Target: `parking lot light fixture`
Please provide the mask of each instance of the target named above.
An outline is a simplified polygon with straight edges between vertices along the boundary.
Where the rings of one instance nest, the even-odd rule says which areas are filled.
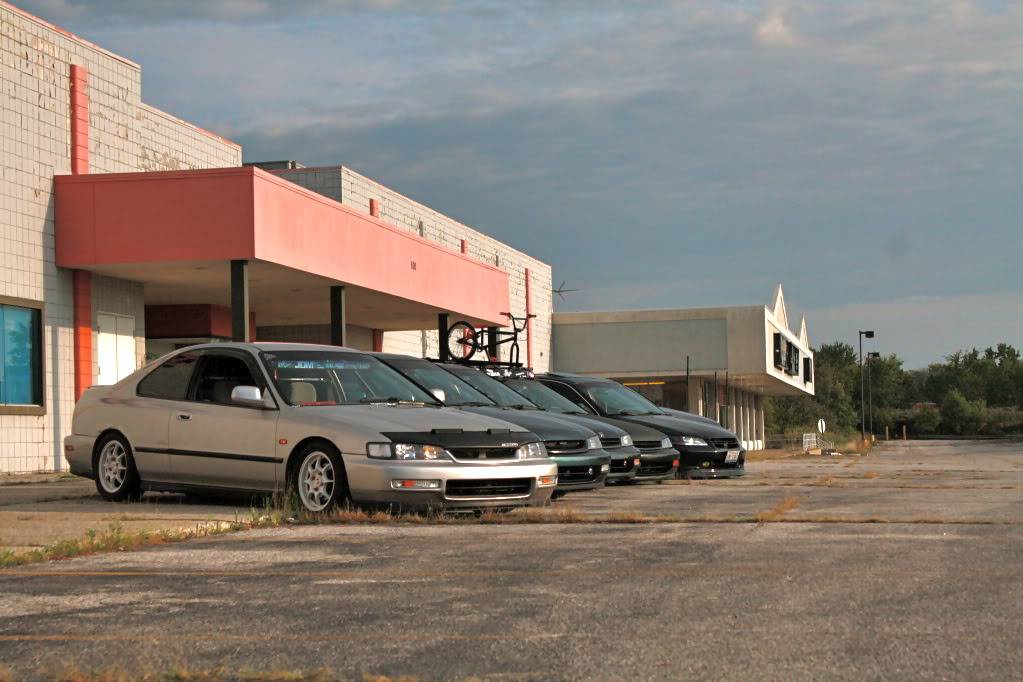
[[[863,350],[863,338],[872,339],[876,336],[874,330],[858,330],[859,340],[859,358],[861,386],[860,404],[861,422],[861,441],[865,440],[866,424],[864,406],[864,373]]]

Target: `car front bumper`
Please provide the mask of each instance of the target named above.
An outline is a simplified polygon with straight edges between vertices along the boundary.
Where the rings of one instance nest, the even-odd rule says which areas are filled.
[[[550,458],[501,462],[474,462],[430,461],[400,462],[392,460],[376,460],[360,454],[344,454],[343,458],[352,499],[358,503],[379,503],[411,508],[464,509],[505,508],[523,506],[541,506],[547,503],[555,489],[555,485],[541,485],[540,478],[557,476],[558,467]],[[392,481],[436,481],[438,488],[430,489],[393,487]]]
[[[550,457],[557,463],[558,473],[557,491],[571,491],[588,490],[603,487],[610,469],[610,456],[605,450],[596,450],[581,454],[551,454]]]
[[[640,467],[641,454],[638,448],[631,446],[627,446],[605,451],[611,456],[610,466],[610,470],[606,478],[606,482],[625,482],[634,479]]]
[[[653,481],[669,479],[675,477],[679,455],[675,448],[662,448],[655,450],[641,450],[641,465],[634,480],[639,481]]]
[[[688,478],[726,478],[742,476],[745,472],[744,465],[746,450],[740,449],[738,461],[730,464],[725,461],[728,450],[714,447],[681,447],[680,471]]]

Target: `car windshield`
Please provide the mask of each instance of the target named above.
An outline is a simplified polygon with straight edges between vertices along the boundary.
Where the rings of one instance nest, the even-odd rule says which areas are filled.
[[[371,356],[343,351],[304,350],[264,352],[259,356],[281,395],[289,404],[299,406],[322,406],[384,403],[440,405],[436,399],[397,372]]]
[[[443,402],[450,406],[491,406],[495,404],[472,386],[428,361],[410,358],[404,359],[390,360],[391,365],[404,375],[419,385],[430,391],[443,391],[444,395]]]
[[[525,379],[507,379],[503,384],[525,397],[534,404],[545,410],[565,414],[577,414],[584,415],[589,414],[563,396],[538,381]]]
[[[659,414],[664,414],[657,406],[634,391],[618,383],[610,381],[583,385],[581,388],[584,392],[598,407],[601,413],[610,416],[629,416]]]
[[[449,367],[448,371],[471,385],[499,406],[520,409],[537,409],[535,405],[518,393],[496,380],[480,371],[467,367]]]

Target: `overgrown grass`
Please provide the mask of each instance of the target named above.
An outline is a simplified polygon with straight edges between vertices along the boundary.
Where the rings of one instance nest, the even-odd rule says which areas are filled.
[[[162,671],[128,671],[121,667],[109,667],[95,670],[83,670],[76,668],[67,668],[52,677],[55,682],[235,682],[325,682],[344,678],[326,669],[319,669],[310,671],[296,670],[261,670],[246,668],[236,670],[223,667],[211,669],[193,669],[177,667]],[[406,677],[395,678],[365,674],[362,678],[364,682],[415,682],[418,678]],[[0,682],[7,682],[14,679],[0,677]]]
[[[795,509],[799,507],[801,503],[800,499],[794,496],[786,496],[774,507],[770,509],[756,514],[756,520],[761,523],[775,521],[781,518],[787,512]]]

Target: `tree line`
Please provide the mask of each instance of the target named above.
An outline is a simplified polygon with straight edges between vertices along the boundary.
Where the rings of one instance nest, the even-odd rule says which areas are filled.
[[[1023,361],[1018,350],[1006,342],[993,347],[959,351],[923,369],[906,370],[897,354],[865,359],[864,374],[870,378],[869,391],[865,385],[864,414],[868,432],[883,435],[887,426],[894,437],[905,426],[910,435],[994,435],[1023,433]],[[853,346],[843,342],[834,342],[815,348],[815,396],[775,398],[766,401],[767,431],[773,434],[788,434],[815,430],[818,419],[825,418],[829,432],[850,434],[859,432],[861,384],[859,359]]]

